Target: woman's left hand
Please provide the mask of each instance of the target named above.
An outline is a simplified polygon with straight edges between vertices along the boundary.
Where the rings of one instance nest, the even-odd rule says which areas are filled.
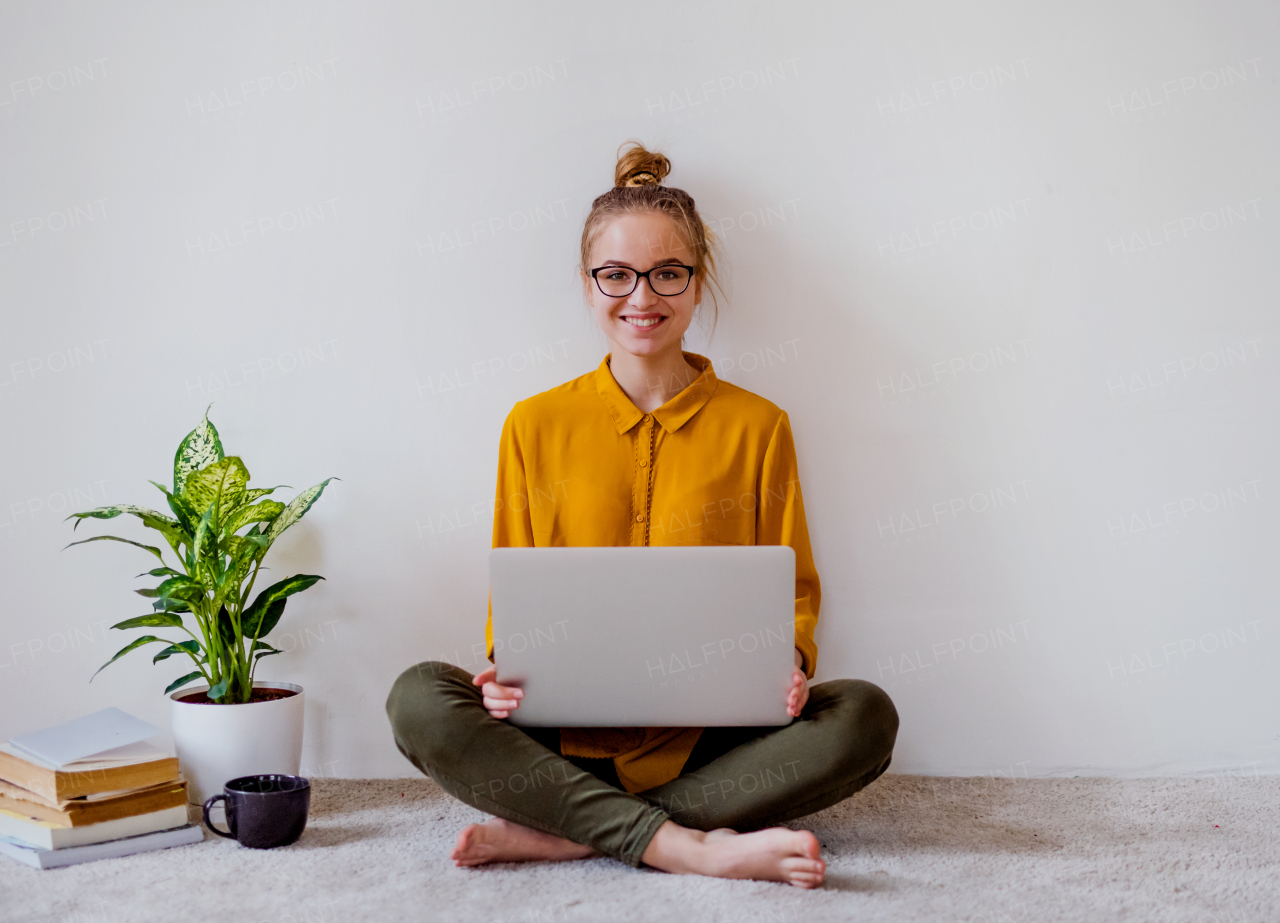
[[[799,717],[809,697],[808,679],[800,667],[801,659],[798,649],[795,654],[796,664],[792,676],[792,684],[788,693],[787,706],[787,712],[792,717]]]

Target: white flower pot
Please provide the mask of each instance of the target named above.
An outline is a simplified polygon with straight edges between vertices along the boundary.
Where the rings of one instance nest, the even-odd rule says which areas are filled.
[[[208,685],[186,687],[171,694],[172,708],[172,729],[181,772],[187,782],[189,803],[198,805],[211,796],[222,792],[226,781],[242,776],[270,773],[297,775],[300,769],[304,720],[304,699],[302,686],[282,682],[254,681],[254,688],[266,687],[294,691],[295,695],[270,701],[241,704],[187,703],[179,701],[180,697],[209,690]]]

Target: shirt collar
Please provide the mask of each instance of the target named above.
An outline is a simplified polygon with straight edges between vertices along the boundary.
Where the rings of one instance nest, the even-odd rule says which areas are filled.
[[[718,381],[710,360],[698,354],[683,352],[684,359],[701,373],[692,383],[661,406],[653,411],[653,415],[668,433],[674,433],[699,411],[716,392]],[[610,367],[611,354],[607,354],[596,371],[596,388],[614,420],[619,435],[626,432],[643,418],[644,413],[634,405],[613,377]]]

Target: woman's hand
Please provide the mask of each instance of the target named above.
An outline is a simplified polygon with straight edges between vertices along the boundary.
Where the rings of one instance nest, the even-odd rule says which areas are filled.
[[[473,678],[473,684],[482,686],[483,704],[487,711],[495,718],[504,719],[519,706],[519,701],[523,696],[523,690],[517,687],[500,685],[496,681],[496,666],[491,666]]]
[[[787,713],[793,717],[799,717],[809,697],[808,679],[801,668],[802,660],[800,652],[795,650],[795,665],[792,676],[792,685],[788,693],[787,706]]]

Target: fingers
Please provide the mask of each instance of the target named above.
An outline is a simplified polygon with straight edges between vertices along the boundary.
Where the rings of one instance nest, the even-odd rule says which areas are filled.
[[[809,692],[806,677],[800,669],[796,667],[792,675],[792,686],[788,693],[787,712],[791,717],[799,717],[807,701]]]
[[[523,690],[517,687],[509,687],[490,681],[482,686],[483,705],[496,718],[505,718],[519,706],[519,699],[523,697]]]
[[[473,677],[473,684],[481,686],[484,707],[494,718],[506,718],[512,710],[518,709],[519,699],[523,697],[523,690],[518,687],[506,686],[496,682],[496,666],[491,666]]]

